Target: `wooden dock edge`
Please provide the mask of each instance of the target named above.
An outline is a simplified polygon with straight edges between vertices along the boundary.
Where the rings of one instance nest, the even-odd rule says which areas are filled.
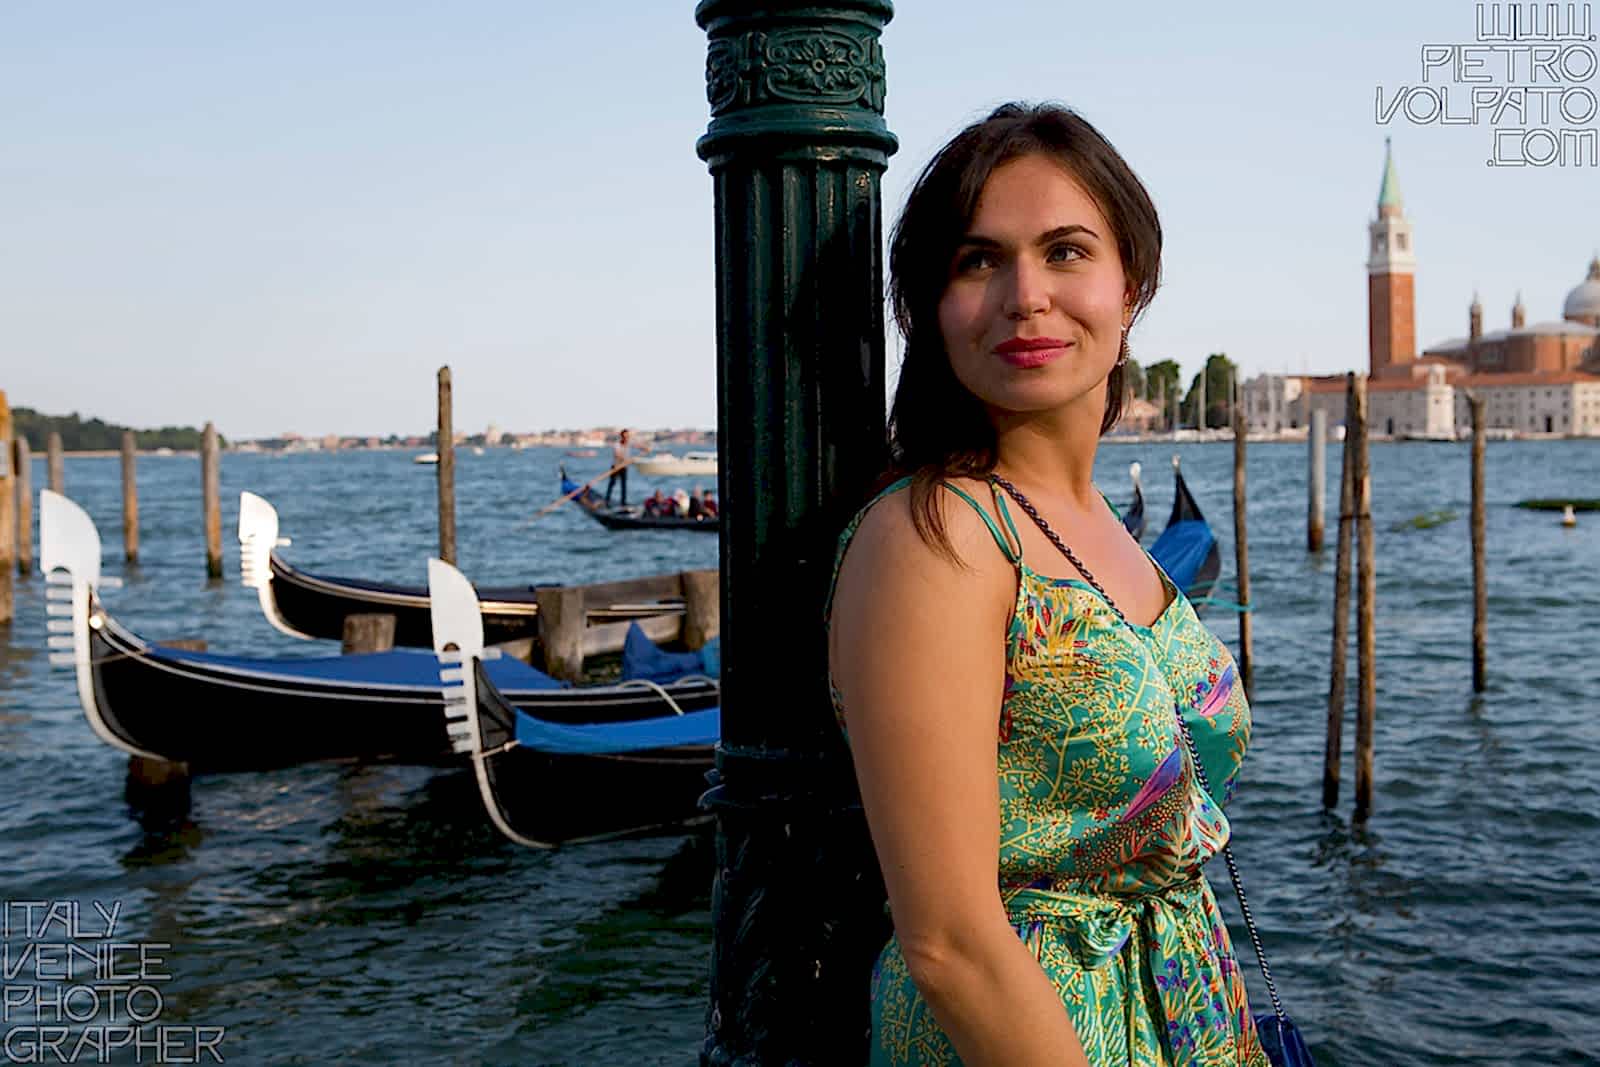
[[[695,648],[720,634],[719,597],[706,592],[719,589],[720,576],[717,570],[701,570],[582,585],[545,587],[537,591],[539,639],[544,672],[562,680],[577,681],[582,677],[585,658],[621,652],[631,622],[590,622],[588,608],[682,601],[684,609],[637,619],[645,635],[657,643],[683,641]]]

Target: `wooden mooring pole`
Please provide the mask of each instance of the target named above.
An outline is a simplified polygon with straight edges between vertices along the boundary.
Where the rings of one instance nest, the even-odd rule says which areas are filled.
[[[122,434],[121,449],[121,466],[123,507],[122,511],[125,560],[129,563],[137,563],[139,551],[138,507],[136,473],[136,440],[133,430],[127,430]]]
[[[1355,821],[1364,821],[1371,812],[1374,783],[1374,750],[1376,655],[1375,638],[1375,549],[1371,513],[1367,379],[1357,375],[1354,408],[1350,417],[1356,428],[1355,456],[1355,517],[1357,552],[1357,629],[1359,686],[1355,752]]]
[[[17,434],[14,439],[14,459],[13,470],[16,481],[16,560],[18,573],[24,576],[31,575],[33,567],[33,521],[31,481],[32,465],[31,447],[25,435]]]
[[[680,576],[685,605],[682,639],[686,649],[697,650],[720,634],[720,576],[717,570],[683,571]]]
[[[450,367],[444,366],[439,369],[437,377],[438,396],[437,409],[437,466],[439,529],[439,559],[454,565],[456,561],[455,470],[455,451],[453,439],[452,382]]]
[[[1486,642],[1487,612],[1485,467],[1486,452],[1485,401],[1481,396],[1468,394],[1473,435],[1471,450],[1471,503],[1470,530],[1474,599],[1474,611],[1472,631],[1472,682],[1474,693],[1486,690]]]
[[[0,625],[9,626],[14,618],[15,541],[17,529],[14,487],[12,438],[13,424],[6,393],[0,390]]]
[[[165,824],[182,821],[190,813],[192,772],[187,762],[175,762],[158,758],[133,755],[129,756],[125,781],[125,800],[137,816],[146,823]],[[206,639],[183,638],[159,642],[160,647],[201,652],[207,651]]]
[[[1308,437],[1309,446],[1307,547],[1309,552],[1321,552],[1324,541],[1324,515],[1326,458],[1327,414],[1322,408],[1312,412]]]
[[[546,674],[564,681],[577,682],[582,676],[585,653],[584,639],[587,622],[584,589],[580,586],[549,586],[536,589],[538,631],[543,653],[543,669]]]
[[[704,803],[717,819],[710,988],[701,1066],[866,1063],[871,968],[888,935],[882,886],[845,745],[831,713],[821,619],[839,533],[886,463],[881,177],[897,142],[884,124],[885,68],[879,37],[893,10],[889,0],[820,0],[806,4],[700,0],[695,17],[708,36],[706,79],[712,121],[696,149],[709,168],[714,188],[722,577],[722,716],[714,785]],[[794,74],[792,47],[824,46],[849,86],[843,93]]]
[[[1354,408],[1355,374],[1347,375],[1346,406],[1346,435],[1342,449],[1341,482],[1335,570],[1333,626],[1323,779],[1323,806],[1329,809],[1336,808],[1340,786],[1342,751],[1342,727],[1345,704],[1350,611],[1351,562],[1355,514],[1355,472],[1353,435],[1348,428],[1350,423],[1349,412]]]
[[[220,579],[223,573],[221,531],[220,486],[220,452],[218,435],[213,423],[208,421],[203,430],[200,459],[202,476],[204,522],[208,579]]]
[[[1237,658],[1240,679],[1248,699],[1253,699],[1253,624],[1248,553],[1247,524],[1247,437],[1245,411],[1237,401],[1237,387],[1235,383],[1230,404],[1234,442],[1233,486],[1234,490],[1234,520],[1238,598],[1241,609],[1239,616],[1239,650]]]
[[[51,431],[47,438],[47,468],[48,486],[52,491],[64,494],[64,458],[62,437],[58,431]]]
[[[341,654],[381,652],[392,650],[394,646],[397,619],[395,615],[387,613],[358,613],[345,616],[343,623]]]

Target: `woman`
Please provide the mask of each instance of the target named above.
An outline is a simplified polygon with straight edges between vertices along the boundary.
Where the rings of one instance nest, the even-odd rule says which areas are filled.
[[[1157,291],[1162,231],[1152,202],[1127,164],[1088,122],[1061,108],[1006,105],[961,133],[930,162],[911,192],[890,244],[890,294],[906,348],[889,427],[896,480],[845,530],[831,607],[830,660],[837,712],[847,733],[896,929],[873,974],[872,1064],[1265,1065],[1227,932],[1200,866],[1226,843],[1229,827],[1221,811],[1249,739],[1250,717],[1229,651],[1200,625],[1187,601],[1130,537],[1090,479],[1098,440],[1120,414],[1128,332]],[[1183,714],[1217,798],[1200,788],[1177,723]]]

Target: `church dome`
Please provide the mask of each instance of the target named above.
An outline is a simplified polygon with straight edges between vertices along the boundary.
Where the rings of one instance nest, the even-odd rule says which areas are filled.
[[[1600,254],[1589,265],[1587,279],[1576,287],[1567,295],[1563,308],[1563,317],[1570,321],[1593,321],[1600,320]]]

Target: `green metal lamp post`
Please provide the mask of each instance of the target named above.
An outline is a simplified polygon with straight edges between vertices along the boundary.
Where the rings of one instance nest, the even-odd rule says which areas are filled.
[[[823,610],[839,532],[885,462],[881,175],[897,143],[884,124],[885,69],[878,36],[893,14],[890,0],[701,0],[695,16],[709,38],[706,74],[711,123],[697,146],[715,185],[723,654],[723,718],[715,784],[705,801],[718,820],[711,986],[702,1064],[847,1064],[865,1061],[869,968],[888,931],[881,887],[848,760],[829,706]]]

